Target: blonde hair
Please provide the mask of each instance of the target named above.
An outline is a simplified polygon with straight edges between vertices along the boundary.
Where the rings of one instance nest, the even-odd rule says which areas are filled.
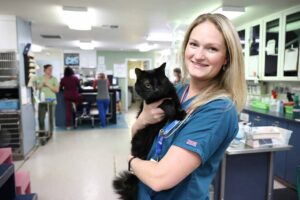
[[[245,76],[244,71],[244,62],[242,50],[239,37],[232,23],[224,16],[220,14],[204,14],[197,17],[192,23],[188,29],[185,35],[182,46],[182,50],[181,52],[184,76],[185,81],[187,77],[187,68],[185,65],[185,50],[189,40],[191,33],[196,26],[204,22],[208,21],[214,24],[223,36],[225,42],[226,50],[226,54],[227,64],[221,69],[219,73],[214,79],[210,81],[209,87],[203,89],[197,97],[192,102],[188,112],[190,113],[198,107],[216,99],[230,97],[234,103],[239,113],[243,109],[245,102],[247,93],[246,86]]]

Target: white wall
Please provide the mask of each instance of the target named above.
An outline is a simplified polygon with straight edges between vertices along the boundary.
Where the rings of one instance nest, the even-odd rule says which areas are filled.
[[[0,50],[2,51],[13,50],[17,50],[17,38],[16,17],[14,16],[10,16],[0,15],[0,32],[1,36],[0,41]]]
[[[79,68],[96,68],[97,64],[96,53],[96,51],[92,51],[74,50],[51,49],[44,49],[43,51],[38,53],[34,53],[37,62],[41,68],[38,72],[38,74],[42,74],[43,72],[43,65],[46,64],[51,64],[53,67],[53,74],[59,81],[62,76],[63,76],[64,68],[64,53],[79,53],[80,57],[80,64]]]
[[[63,59],[63,51],[58,49],[49,49],[38,53],[34,53],[35,61],[36,59],[37,63],[40,67],[40,68],[37,73],[39,75],[43,74],[43,65],[47,64],[51,64],[53,67],[53,74],[59,81],[61,77],[62,77],[64,68]]]
[[[64,50],[64,53],[79,53],[80,59],[80,68],[96,68],[97,64],[97,60],[96,51],[94,50]]]

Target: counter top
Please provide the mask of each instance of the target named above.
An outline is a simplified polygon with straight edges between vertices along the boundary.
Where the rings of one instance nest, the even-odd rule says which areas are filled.
[[[283,119],[291,121],[298,122],[300,123],[300,112],[295,113],[291,114],[283,113],[274,112],[260,109],[249,107],[251,106],[247,106],[243,109],[246,111],[254,112],[265,115],[274,117]]]
[[[228,155],[248,154],[255,153],[271,152],[280,151],[290,150],[293,146],[292,145],[276,146],[263,147],[253,148],[248,146],[243,143],[242,143],[238,146],[231,147],[231,146],[227,148],[226,153]]]

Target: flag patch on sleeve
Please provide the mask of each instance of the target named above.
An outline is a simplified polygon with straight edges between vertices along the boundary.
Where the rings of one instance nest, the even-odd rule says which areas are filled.
[[[191,146],[196,147],[198,143],[198,142],[188,139],[186,142],[186,144]]]

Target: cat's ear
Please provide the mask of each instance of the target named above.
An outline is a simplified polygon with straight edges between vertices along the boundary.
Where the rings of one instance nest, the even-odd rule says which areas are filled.
[[[138,68],[135,68],[135,73],[137,77],[141,76],[142,70]]]
[[[164,73],[165,71],[166,63],[163,63],[158,69],[162,72]]]

